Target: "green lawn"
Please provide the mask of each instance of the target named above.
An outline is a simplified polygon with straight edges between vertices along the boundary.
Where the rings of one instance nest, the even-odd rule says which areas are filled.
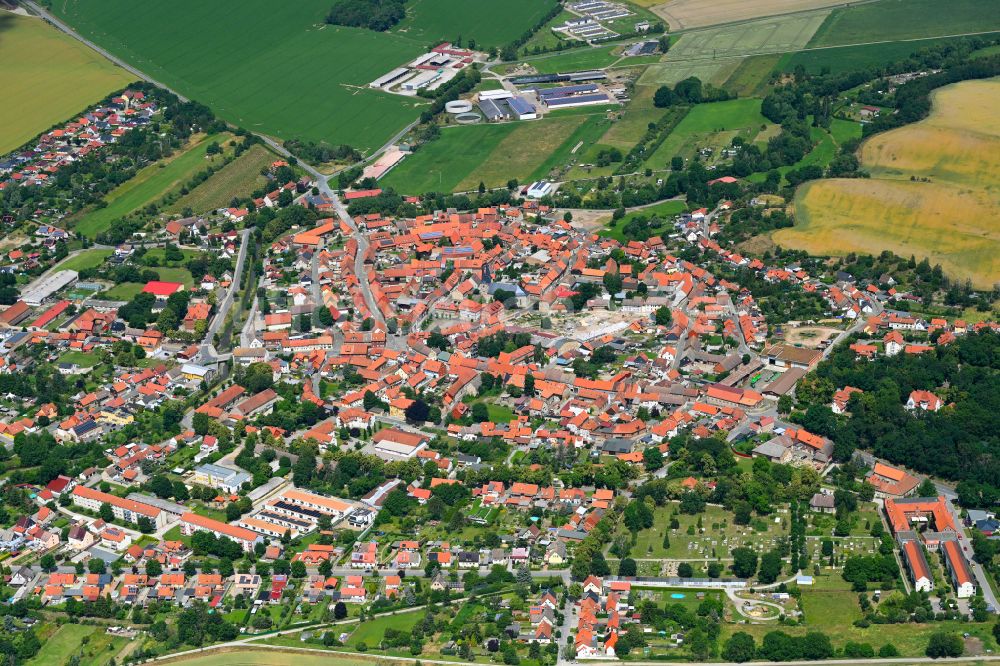
[[[382,639],[387,628],[392,628],[403,631],[410,631],[423,617],[423,613],[419,611],[381,617],[361,623],[351,634],[346,644],[355,649],[359,643],[364,642],[370,649],[375,648]]]
[[[136,4],[127,0],[74,0],[53,5],[52,10],[86,37],[188,97],[208,105],[224,119],[248,129],[285,139],[299,138],[349,144],[367,151],[381,145],[403,126],[417,118],[426,101],[370,90],[367,84],[424,52],[431,37],[328,25],[323,21],[332,3],[328,0],[303,0],[278,6],[266,0],[244,0],[237,11],[226,3],[185,0]],[[436,21],[444,27],[464,28],[459,21],[431,16],[426,22],[417,20],[431,28]],[[522,20],[495,21],[495,29],[523,32]],[[453,0],[431,0],[431,9],[441,2],[457,3]]]
[[[506,423],[515,420],[516,416],[511,408],[505,405],[501,405],[491,402],[487,402],[486,404],[490,420],[495,423]]]
[[[862,617],[856,594],[850,590],[850,586],[837,575],[816,577],[816,586],[803,586],[801,602],[806,621],[802,626],[780,626],[773,623],[749,624],[723,624],[721,642],[737,631],[743,631],[752,634],[759,645],[765,634],[778,628],[792,635],[802,635],[810,631],[819,630],[828,635],[835,647],[840,648],[848,641],[868,643],[877,649],[886,643],[895,645],[903,657],[923,656],[930,634],[939,631],[967,632],[982,639],[985,649],[997,649],[991,633],[992,623],[937,622],[925,624],[874,624],[864,629],[853,626],[853,621]]]
[[[155,201],[187,180],[196,172],[222,158],[218,156],[211,158],[206,157],[207,147],[214,142],[221,142],[229,138],[230,134],[219,134],[204,137],[186,150],[176,154],[167,161],[155,163],[143,169],[132,178],[111,192],[105,199],[108,205],[103,208],[89,211],[76,223],[75,231],[92,239],[110,226],[113,221]]]
[[[109,300],[128,301],[132,299],[137,294],[141,292],[145,285],[140,283],[127,282],[116,285],[110,289],[101,293],[100,298]]]
[[[506,0],[501,3],[488,0],[411,0],[406,5],[407,16],[392,32],[425,43],[463,39],[462,44],[467,46],[470,39],[475,40],[477,47],[485,50],[488,46],[502,47],[519,37],[533,26],[556,4],[554,0]]]
[[[841,44],[861,44],[872,41],[884,41],[921,38],[1000,30],[1000,15],[994,0],[949,0],[944,11],[941,3],[934,0],[881,0],[871,3],[864,3],[834,10],[809,42],[809,46],[831,46]]]
[[[67,351],[59,357],[59,363],[71,363],[79,366],[88,368],[96,366],[101,360],[99,356],[95,353],[78,351]]]
[[[108,257],[113,253],[113,250],[107,249],[90,249],[81,252],[74,256],[69,257],[60,262],[56,268],[58,270],[71,270],[80,271],[97,267],[103,264]]]

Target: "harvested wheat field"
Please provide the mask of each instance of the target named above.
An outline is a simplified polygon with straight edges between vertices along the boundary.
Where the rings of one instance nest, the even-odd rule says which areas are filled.
[[[761,0],[757,1],[739,0],[672,0],[664,3],[641,2],[642,6],[647,6],[656,14],[666,20],[672,30],[696,28],[759,18],[777,16],[790,13],[826,8],[844,4],[844,0]]]
[[[994,175],[1000,170],[1000,120],[993,111],[1000,103],[1000,79],[961,82],[934,92],[931,116],[920,122],[871,137],[861,148],[862,163],[872,172],[872,179],[830,179],[811,182],[799,188],[795,198],[796,226],[773,233],[775,243],[819,255],[841,255],[853,252],[877,253],[886,249],[903,256],[927,257],[934,263],[940,263],[948,275],[957,280],[971,279],[977,288],[989,288],[1000,281],[1000,185]]]

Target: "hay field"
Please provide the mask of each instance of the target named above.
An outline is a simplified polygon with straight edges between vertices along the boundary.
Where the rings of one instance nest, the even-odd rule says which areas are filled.
[[[268,181],[260,172],[275,160],[276,156],[263,146],[258,144],[253,146],[239,157],[215,173],[208,179],[167,207],[166,212],[178,213],[189,207],[196,213],[202,213],[229,205],[232,198],[247,196],[257,188],[265,185]]]
[[[666,20],[672,30],[688,29],[775,16],[818,9],[822,9],[844,4],[844,0],[672,0],[659,4],[652,3],[648,5],[653,12]]]
[[[809,13],[751,21],[745,23],[691,31],[683,34],[672,47],[661,63],[650,65],[639,80],[642,85],[657,85],[672,84],[690,76],[697,76],[704,81],[720,86],[736,71],[744,58],[750,56],[785,53],[803,48],[826,19],[827,11],[817,11]]]
[[[349,144],[365,151],[379,146],[419,115],[428,102],[368,89],[369,82],[425,51],[426,41],[396,34],[326,25],[323,20],[331,5],[330,0],[303,0],[279,5],[265,0],[244,0],[238,4],[192,0],[152,0],[139,4],[125,0],[67,0],[55,3],[52,10],[83,35],[186,96],[209,106],[221,117],[245,128],[284,139],[299,138]]]
[[[0,11],[0,64],[0,88],[2,100],[0,104],[0,154],[13,150],[58,123],[72,118],[110,93],[129,84],[134,77],[82,44],[39,19]]]
[[[1000,80],[966,81],[934,92],[932,115],[924,121],[881,134],[866,141],[861,150],[862,163],[873,172],[871,180],[833,179],[812,182],[800,188],[795,200],[797,226],[773,233],[775,243],[821,255],[890,250],[902,256],[929,257],[932,263],[939,263],[953,279],[970,278],[978,288],[990,288],[1000,277],[1000,186],[993,175],[1000,169],[1000,120],[993,111],[1000,102]],[[930,178],[930,182],[910,181],[911,177]]]

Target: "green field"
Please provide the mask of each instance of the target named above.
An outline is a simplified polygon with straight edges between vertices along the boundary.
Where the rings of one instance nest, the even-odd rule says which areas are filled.
[[[572,114],[554,116],[543,120],[445,128],[439,138],[425,145],[395,168],[382,180],[382,184],[408,194],[415,194],[433,191],[444,192],[473,190],[482,182],[489,187],[504,186],[511,177],[523,182],[546,176],[551,168],[566,161],[577,144],[584,143],[580,150],[596,141],[609,125],[602,112],[595,115]]]
[[[127,0],[70,0],[54,4],[53,10],[88,38],[182,94],[207,105],[226,120],[255,131],[284,138],[296,137],[342,143],[369,150],[380,145],[415,117],[425,102],[368,89],[368,83],[422,53],[427,45],[425,39],[326,25],[323,20],[331,5],[330,0],[304,0],[279,6],[265,0],[244,0],[237,11],[225,3],[196,0],[154,1],[137,5]]]
[[[669,200],[644,208],[638,209],[628,213],[613,226],[608,225],[597,234],[600,236],[615,239],[623,243],[627,242],[622,229],[628,222],[637,217],[644,217],[648,218],[655,215],[663,219],[670,219],[686,210],[687,206],[684,201]]]
[[[29,664],[40,666],[48,666],[52,664],[66,664],[71,656],[79,651],[82,643],[85,639],[89,640],[96,631],[96,627],[77,624],[65,624],[60,627],[49,637],[42,641],[42,648]]]
[[[275,155],[261,145],[254,145],[247,151],[168,207],[167,212],[180,212],[189,207],[197,214],[228,206],[232,198],[249,196],[254,190],[265,185],[268,181],[260,172],[275,160]]]
[[[112,92],[125,86],[135,78],[81,43],[40,20],[4,12],[0,16],[0,62],[8,64],[0,68],[0,86],[3,102],[0,106],[0,154],[15,149],[52,126],[71,119]]]
[[[760,114],[760,99],[748,98],[696,105],[673,130],[667,138],[647,160],[647,165],[653,168],[665,168],[673,156],[680,155],[689,159],[700,147],[713,147],[717,154],[719,149],[729,145],[734,137],[741,136],[748,141],[752,141],[763,126],[769,125],[769,121]]]
[[[424,43],[435,41],[454,41],[461,38],[466,46],[470,39],[475,40],[478,48],[493,46],[501,47],[512,41],[534,26],[556,3],[552,0],[506,0],[501,3],[488,0],[411,0],[406,4],[407,16],[394,31]]]
[[[56,270],[71,270],[80,271],[97,267],[103,264],[108,257],[113,253],[113,250],[107,249],[90,249],[82,251],[75,255],[65,259],[56,266]]]
[[[85,213],[75,227],[76,232],[92,239],[110,226],[113,221],[155,201],[183,183],[198,171],[223,159],[220,155],[207,158],[206,151],[211,142],[222,142],[231,135],[225,134],[203,137],[185,150],[177,153],[167,161],[155,163],[143,169],[131,179],[122,184],[105,197],[106,207]]]
[[[888,62],[904,59],[923,48],[957,40],[953,38],[927,38],[929,39],[910,40],[867,45],[835,47],[815,49],[786,54],[781,60],[777,68],[783,71],[791,71],[801,64],[808,73],[818,73],[828,68],[833,74],[882,65]]]
[[[671,48],[663,62],[649,66],[638,82],[645,85],[673,84],[690,76],[697,76],[703,81],[721,85],[735,73],[743,58],[756,55],[784,53],[802,48],[808,43],[827,16],[826,12],[819,11],[743,22],[738,24],[695,30],[684,33]]]
[[[950,0],[946,5],[934,0],[881,0],[871,3],[863,3],[834,10],[818,29],[808,46],[832,46],[842,44],[861,44],[877,41],[887,41],[956,35],[996,30],[1000,30],[1000,13],[994,0]]]

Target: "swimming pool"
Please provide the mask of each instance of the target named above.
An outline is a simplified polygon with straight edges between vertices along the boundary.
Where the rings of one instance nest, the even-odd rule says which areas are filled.
[[[683,593],[671,593],[669,598],[676,599],[681,599],[685,598],[686,595]]]

